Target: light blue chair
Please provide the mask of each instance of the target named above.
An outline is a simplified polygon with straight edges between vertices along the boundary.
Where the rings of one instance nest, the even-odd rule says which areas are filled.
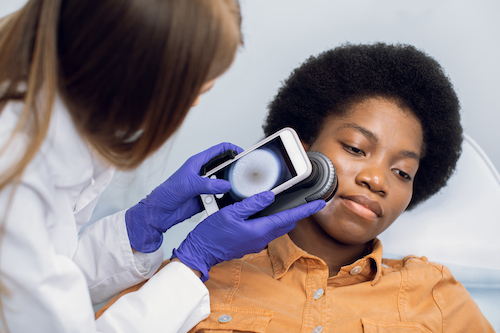
[[[454,175],[450,179],[448,185],[433,197],[410,212],[406,212],[390,227],[379,236],[384,247],[384,255],[388,258],[398,258],[410,254],[427,257],[431,261],[440,263],[449,267],[456,279],[464,285],[497,332],[500,332],[500,175],[484,152],[473,139],[466,135],[463,144],[463,152]]]

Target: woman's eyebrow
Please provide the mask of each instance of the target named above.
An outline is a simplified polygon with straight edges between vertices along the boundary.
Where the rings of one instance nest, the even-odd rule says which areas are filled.
[[[379,139],[374,133],[358,124],[354,123],[345,123],[339,128],[341,129],[348,128],[353,129],[360,132],[361,133],[371,141],[375,143],[379,141]],[[403,150],[398,154],[404,157],[406,157],[414,159],[419,162],[420,158],[419,154],[415,153],[416,152],[405,150]]]
[[[416,153],[412,151],[404,150],[400,152],[400,156],[401,154],[402,156],[414,159],[418,162],[420,162],[420,156]]]
[[[372,132],[365,128],[355,123],[344,123],[340,128],[340,129],[349,128],[356,130],[360,132],[370,140],[374,142],[378,142],[379,140],[377,136]]]

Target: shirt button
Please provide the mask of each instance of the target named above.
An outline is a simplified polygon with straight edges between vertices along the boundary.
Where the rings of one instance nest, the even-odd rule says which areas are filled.
[[[323,330],[322,326],[318,326],[312,330],[311,333],[321,333]]]
[[[360,273],[362,270],[362,268],[360,266],[356,266],[354,267],[350,270],[350,274],[352,275],[356,275]]]
[[[221,323],[226,323],[232,320],[232,317],[229,315],[221,315],[218,320]]]
[[[323,295],[324,294],[324,290],[320,288],[321,289],[316,290],[313,296],[314,299],[316,300],[320,299]]]

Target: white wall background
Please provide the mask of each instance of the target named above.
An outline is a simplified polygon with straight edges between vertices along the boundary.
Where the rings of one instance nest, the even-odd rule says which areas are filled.
[[[262,137],[261,126],[266,113],[266,106],[290,72],[309,56],[344,43],[398,42],[412,44],[436,58],[442,65],[454,84],[462,105],[462,122],[466,132],[474,138],[491,158],[496,168],[500,170],[500,98],[500,2],[496,0],[422,0],[418,1],[386,0],[352,0],[348,1],[316,0],[241,0],[245,46],[240,50],[233,66],[216,84],[210,92],[202,96],[201,103],[191,111],[182,127],[166,146],[135,172],[117,175],[96,209],[95,217],[122,209],[134,204],[177,169],[188,157],[210,146],[228,140],[246,149]],[[182,235],[195,225],[196,218],[167,233],[166,254],[182,240]],[[26,0],[0,0],[0,16],[22,7]]]

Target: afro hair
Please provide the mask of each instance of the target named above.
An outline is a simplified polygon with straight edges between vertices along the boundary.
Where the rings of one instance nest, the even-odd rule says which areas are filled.
[[[269,105],[269,114],[263,127],[266,136],[284,127],[293,127],[304,142],[312,144],[319,134],[327,117],[334,115],[340,116],[348,112],[351,105],[370,97],[383,97],[395,100],[400,105],[414,114],[420,121],[423,130],[424,142],[424,153],[415,179],[412,199],[407,209],[410,210],[436,193],[445,186],[454,169],[461,153],[462,129],[460,122],[460,105],[452,85],[438,62],[423,52],[410,45],[376,43],[368,45],[357,45],[347,44],[311,57],[293,72],[280,89],[274,99]]]

